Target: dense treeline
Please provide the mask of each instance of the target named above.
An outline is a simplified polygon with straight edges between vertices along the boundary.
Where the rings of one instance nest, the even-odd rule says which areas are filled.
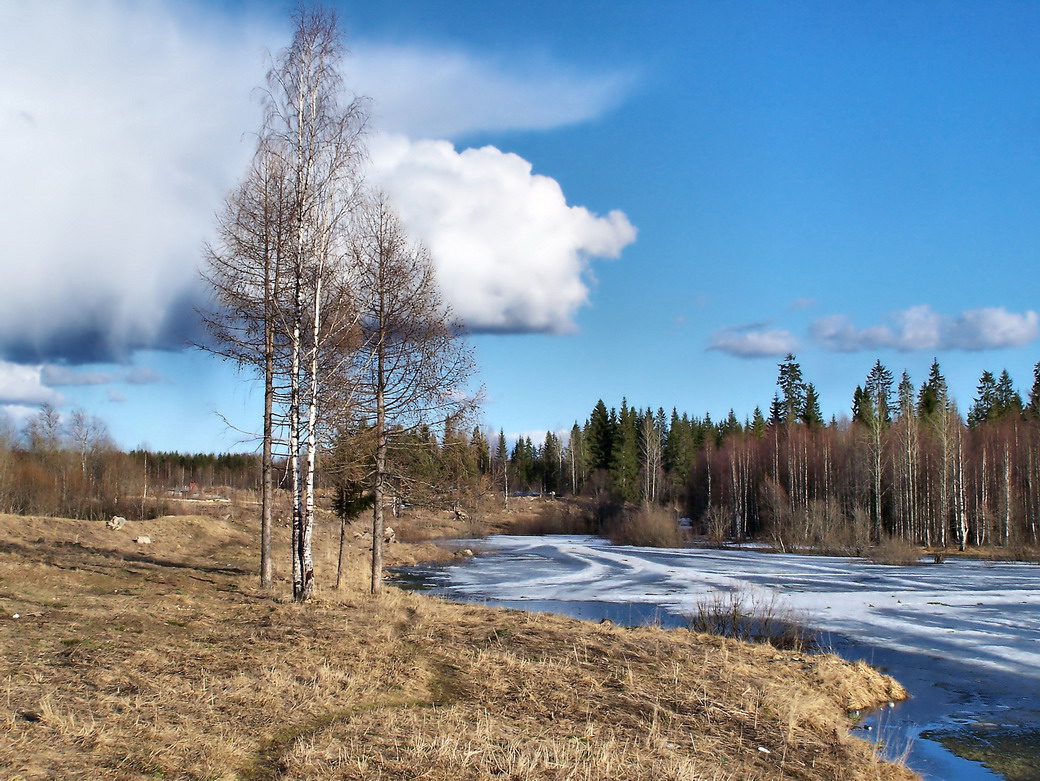
[[[782,546],[810,545],[856,550],[891,536],[917,544],[943,546],[1036,544],[1040,517],[1040,363],[1025,403],[1008,374],[984,372],[967,415],[960,414],[937,361],[920,387],[904,372],[898,382],[879,360],[851,395],[850,415],[824,421],[815,385],[806,381],[796,357],[789,355],[779,366],[777,389],[765,415],[759,407],[743,422],[731,411],[723,421],[671,411],[633,408],[623,399],[619,408],[608,409],[601,399],[582,425],[575,424],[566,438],[549,431],[540,443],[521,435],[510,449],[505,436],[475,429],[467,436],[449,427],[440,439],[427,430],[413,442],[409,470],[415,484],[465,499],[474,492],[564,494],[584,494],[616,505],[639,502],[666,506],[693,519],[696,528],[716,538],[766,537]]]
[[[699,530],[717,538],[766,537],[784,546],[811,545],[857,549],[892,535],[916,544],[943,546],[1037,544],[1040,515],[1040,363],[1025,402],[1008,375],[984,372],[966,415],[959,411],[937,361],[920,387],[904,372],[898,382],[879,360],[851,395],[850,415],[824,422],[816,391],[792,355],[779,365],[777,389],[766,415],[759,409],[742,422],[732,411],[722,422],[663,409],[609,408],[601,401],[565,437],[549,431],[539,443],[523,435],[510,447],[504,434],[447,424],[438,430],[423,426],[401,438],[392,455],[394,480],[388,491],[395,501],[434,505],[469,504],[478,495],[529,493],[584,494],[605,502],[659,504],[690,517]],[[19,433],[0,425],[0,511],[95,518],[144,512],[144,499],[217,486],[258,489],[260,470],[256,455],[120,452],[113,446],[102,421],[75,411],[65,420],[46,406]],[[355,432],[338,440],[318,475],[318,485],[334,490],[351,482],[341,464],[358,464],[357,452],[337,453],[337,448],[366,447]]]
[[[566,449],[549,442],[531,455],[528,441],[517,463],[537,465],[528,474],[540,475],[544,486],[563,482],[569,490],[594,494],[607,492],[618,500],[667,503],[691,516],[702,531],[720,538],[768,537],[782,545],[816,545],[858,548],[892,535],[919,544],[943,546],[1036,544],[1040,509],[1040,363],[1026,404],[1005,371],[997,378],[985,371],[966,417],[959,412],[936,361],[919,389],[904,371],[899,383],[879,360],[852,396],[851,417],[824,423],[814,385],[804,380],[800,365],[791,354],[779,365],[778,388],[766,418],[758,408],[750,419],[740,422],[732,411],[724,421],[630,408],[624,400],[617,411],[598,403],[583,426],[574,425]]]

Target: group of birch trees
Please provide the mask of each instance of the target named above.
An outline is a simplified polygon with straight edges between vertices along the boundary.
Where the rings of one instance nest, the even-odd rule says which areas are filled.
[[[214,351],[262,375],[265,390],[262,441],[261,584],[268,588],[274,580],[271,547],[275,460],[283,461],[292,501],[292,575],[294,599],[306,601],[315,589],[312,544],[315,516],[315,478],[318,455],[328,448],[334,431],[340,437],[375,425],[374,452],[360,451],[364,478],[374,494],[372,591],[381,585],[382,489],[387,477],[386,454],[395,436],[437,418],[457,413],[472,402],[463,389],[472,364],[438,292],[431,258],[423,247],[410,240],[386,196],[367,188],[363,178],[367,113],[364,99],[346,97],[340,70],[345,51],[333,12],[301,5],[294,15],[295,29],[291,44],[274,59],[264,95],[265,118],[250,169],[218,218],[217,241],[208,247],[206,275],[214,293],[214,307],[206,315]]]

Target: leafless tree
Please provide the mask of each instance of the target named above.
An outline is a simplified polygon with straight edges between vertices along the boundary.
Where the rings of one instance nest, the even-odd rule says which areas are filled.
[[[292,220],[289,185],[283,163],[262,138],[251,167],[242,183],[226,201],[218,220],[216,242],[206,246],[206,266],[203,273],[212,290],[214,305],[202,315],[213,338],[207,348],[245,367],[260,371],[264,382],[264,408],[262,430],[261,485],[261,586],[268,589],[273,583],[273,564],[271,552],[274,502],[273,459],[275,424],[275,370],[280,348],[284,353],[285,338],[280,330],[281,320],[278,316],[278,304],[288,269]]]
[[[351,215],[361,183],[360,168],[364,155],[362,139],[367,120],[364,99],[345,100],[340,68],[345,51],[332,11],[301,5],[295,13],[292,44],[277,56],[266,80],[265,117],[252,170],[229,201],[218,223],[219,242],[208,250],[207,278],[212,283],[219,308],[207,318],[221,354],[262,371],[265,384],[261,542],[261,583],[269,586],[272,579],[270,551],[273,449],[278,428],[290,467],[293,499],[293,598],[303,602],[312,596],[314,575],[311,543],[314,515],[314,480],[325,391],[334,386],[327,378],[337,373],[354,322],[343,267]]]
[[[374,421],[376,442],[372,486],[374,496],[371,589],[374,594],[382,587],[383,504],[393,475],[390,466],[391,450],[404,445],[421,426],[439,426],[474,407],[477,399],[464,388],[474,368],[471,352],[463,343],[449,309],[442,302],[429,253],[422,245],[411,242],[385,196],[373,194],[360,212],[353,235],[352,278],[362,340],[356,353],[357,413]]]

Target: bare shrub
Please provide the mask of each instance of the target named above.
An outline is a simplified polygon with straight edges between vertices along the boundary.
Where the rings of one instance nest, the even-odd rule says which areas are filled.
[[[610,526],[606,536],[615,544],[665,548],[684,547],[686,540],[674,515],[665,508],[653,506],[641,508],[633,513],[625,514],[619,522]]]
[[[1016,562],[1040,563],[1040,550],[1035,546],[1030,546],[1024,543],[1016,542],[1003,549],[998,549],[995,558],[1001,561]]]
[[[730,524],[724,509],[718,506],[712,506],[705,514],[702,520],[709,542],[716,546],[719,545],[727,539],[730,529]]]
[[[761,510],[763,526],[762,534],[774,544],[779,550],[784,551],[791,544],[790,533],[793,528],[792,517],[789,498],[784,488],[774,480],[770,478],[762,481],[759,488],[759,506]]]
[[[897,537],[888,537],[879,544],[869,549],[866,555],[866,559],[871,562],[877,564],[895,566],[913,566],[921,563],[922,552],[920,548],[909,542]]]
[[[694,611],[689,617],[689,628],[694,631],[746,641],[766,643],[781,650],[808,651],[815,647],[817,632],[809,627],[807,617],[789,608],[772,593],[767,596],[749,595],[739,590],[725,593],[716,593],[698,602]]]
[[[596,533],[597,529],[595,522],[582,512],[582,508],[558,502],[548,504],[538,515],[519,518],[512,524],[510,529],[511,533],[523,535],[571,534],[591,534]]]

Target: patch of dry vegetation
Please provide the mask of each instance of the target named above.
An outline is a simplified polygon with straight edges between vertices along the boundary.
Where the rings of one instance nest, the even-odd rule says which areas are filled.
[[[878,761],[872,746],[848,734],[847,711],[901,696],[896,683],[863,665],[852,666],[830,656],[808,657],[687,632],[591,625],[560,617],[447,603],[392,589],[377,599],[364,593],[366,551],[360,543],[351,549],[351,588],[339,593],[326,588],[317,602],[303,607],[255,589],[254,530],[237,519],[170,518],[132,524],[117,533],[96,522],[0,516],[0,678],[4,685],[0,723],[0,777],[7,779],[93,778],[108,779],[494,779],[912,779],[906,770]],[[320,573],[333,575],[334,523],[318,541]],[[425,548],[390,546],[398,564],[424,556]],[[142,533],[154,539],[150,546],[131,542]]]
[[[657,506],[643,506],[636,509],[623,512],[620,518],[608,527],[607,536],[614,544],[644,547],[683,547],[688,541],[679,527],[675,515],[665,508]]]
[[[878,544],[868,549],[865,556],[871,563],[893,566],[914,566],[920,564],[923,553],[921,548],[903,539],[895,537],[887,537]]]

